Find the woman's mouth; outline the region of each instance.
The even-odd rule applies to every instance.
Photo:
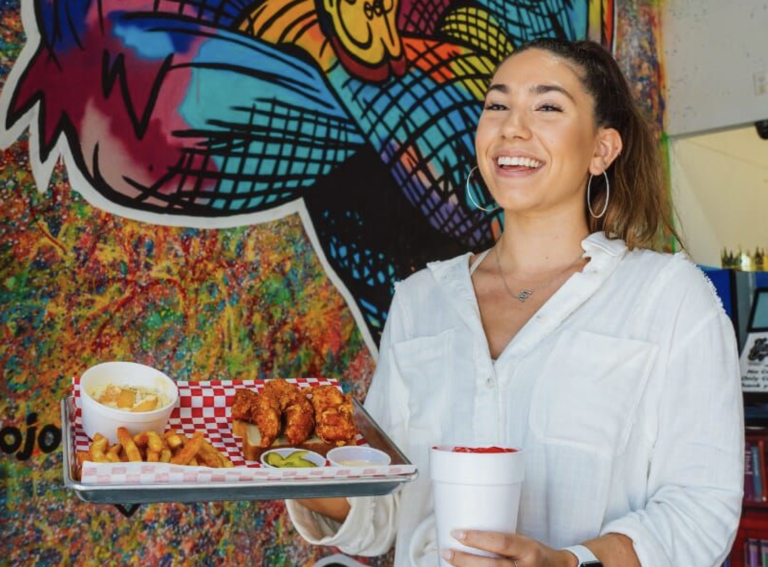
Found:
[[[513,172],[520,172],[535,171],[542,167],[544,163],[533,158],[520,156],[500,156],[496,158],[496,163],[497,167],[504,171]]]

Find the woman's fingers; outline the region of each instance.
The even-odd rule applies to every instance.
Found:
[[[515,567],[514,561],[507,558],[496,558],[484,557],[452,549],[442,551],[442,557],[455,567]]]
[[[457,567],[466,566],[489,567],[523,567],[523,565],[541,565],[544,558],[542,554],[543,548],[540,543],[527,537],[514,534],[495,532],[471,530],[456,530],[451,535],[465,546],[497,554],[500,558],[487,558],[454,549],[441,550],[445,559]]]
[[[470,530],[460,530],[452,533],[452,536],[466,546],[475,548],[505,556],[509,556],[513,557],[522,555],[526,552],[526,547],[535,542],[522,536],[511,534],[497,532]]]

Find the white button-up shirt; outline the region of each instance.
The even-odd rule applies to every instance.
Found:
[[[379,363],[365,407],[420,470],[420,477],[390,496],[350,499],[351,512],[342,526],[290,501],[287,506],[298,531],[311,543],[337,546],[349,554],[374,555],[386,552],[397,537],[395,566],[436,565],[437,556],[428,460],[429,447],[438,444],[487,444],[523,447],[526,452],[526,472],[517,531],[559,549],[610,532],[629,536],[643,567],[708,567],[721,564],[732,544],[739,521],[743,486],[743,416],[737,352],[732,325],[707,279],[683,254],[667,255],[645,250],[628,251],[624,243],[596,232],[582,243],[589,262],[582,272],[574,274],[524,326],[494,362],[490,355],[469,270],[469,254],[432,265],[398,284],[381,343]]]

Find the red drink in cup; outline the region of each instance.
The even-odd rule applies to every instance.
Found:
[[[491,446],[473,447],[438,446],[431,449],[430,458],[430,476],[432,480],[438,545],[440,550],[448,548],[457,549],[480,555],[491,556],[495,555],[462,545],[449,534],[454,530],[469,529],[515,533],[522,485],[524,477],[524,453],[519,449]],[[440,567],[451,567],[441,559]]]

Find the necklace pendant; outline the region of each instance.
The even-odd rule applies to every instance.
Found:
[[[522,303],[525,303],[533,293],[533,291],[531,290],[522,289],[521,291],[514,295],[515,298]]]

